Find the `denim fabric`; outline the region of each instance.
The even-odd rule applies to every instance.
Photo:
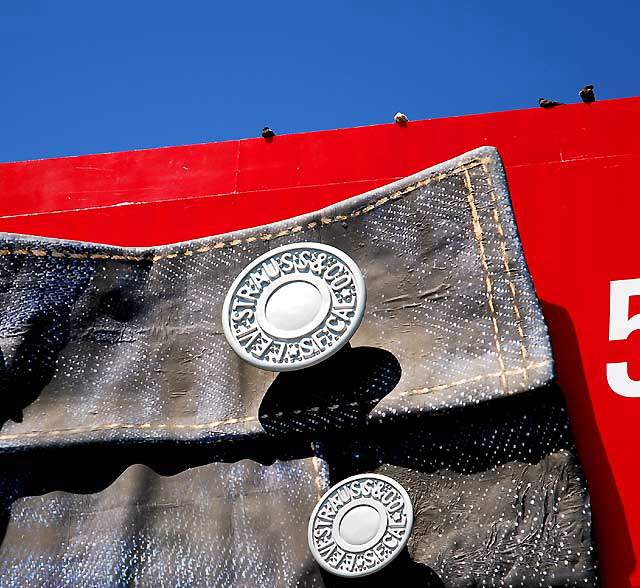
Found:
[[[519,243],[501,163],[494,148],[481,148],[435,167],[315,213],[231,234],[155,248],[124,248],[4,234],[0,244],[1,458],[5,529],[0,551],[0,586],[328,586],[345,583],[320,572],[306,548],[306,520],[321,493],[343,475],[376,470],[401,480],[415,502],[416,530],[394,573],[409,583],[451,586],[583,586],[596,584],[588,499],[558,391],[552,386],[553,368],[548,336]],[[325,362],[299,372],[273,374],[243,363],[225,342],[221,324],[222,299],[234,278],[250,261],[280,244],[313,240],[335,246],[355,260],[366,278],[368,303],[364,319],[350,345]]]

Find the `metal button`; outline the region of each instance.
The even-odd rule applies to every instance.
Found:
[[[222,317],[225,336],[238,355],[255,366],[272,371],[291,371],[314,365],[334,354],[347,343],[358,327],[364,314],[366,295],[364,280],[356,263],[340,249],[318,243],[294,243],[277,248],[257,258],[240,273],[231,286],[224,301]]]
[[[400,484],[391,478],[377,474],[364,474],[350,477],[333,486],[318,502],[310,518],[308,529],[308,541],[313,556],[322,567],[333,574],[344,577],[360,577],[374,573],[391,563],[403,550],[411,533],[413,524],[413,508],[408,494]]]

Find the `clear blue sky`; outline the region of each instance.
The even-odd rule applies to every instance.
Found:
[[[515,0],[463,1],[431,0],[395,2],[363,1],[178,1],[4,0],[0,5],[0,162],[254,137],[268,124],[279,134],[389,122],[398,109],[417,119],[531,107],[542,96],[568,102],[578,100],[577,91],[584,84],[594,82],[599,99],[640,95],[640,1],[549,0],[536,2]]]

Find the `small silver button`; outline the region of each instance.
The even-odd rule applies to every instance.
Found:
[[[333,574],[344,577],[360,577],[374,573],[391,563],[403,550],[411,533],[413,524],[413,508],[408,494],[400,484],[391,478],[377,474],[364,474],[350,477],[333,486],[318,502],[310,518],[308,529],[308,541],[313,556],[322,567]]]
[[[314,365],[334,354],[349,341],[361,322],[366,304],[366,292],[363,276],[355,262],[339,249],[319,243],[294,243],[277,248],[257,258],[240,273],[231,286],[224,301],[222,317],[225,336],[238,355],[255,366],[272,371],[291,371]]]

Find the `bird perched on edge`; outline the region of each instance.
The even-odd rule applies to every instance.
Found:
[[[401,112],[397,112],[394,117],[394,122],[399,125],[406,125],[409,119],[408,118],[405,114]]]
[[[584,103],[590,103],[595,102],[596,98],[593,90],[595,85],[586,85],[580,90],[579,95]]]
[[[540,107],[545,108],[551,108],[560,105],[564,104],[562,103],[557,101],[545,99],[540,97],[538,102]]]
[[[268,127],[264,127],[261,133],[261,136],[266,139],[271,139],[275,137],[275,133]]]

